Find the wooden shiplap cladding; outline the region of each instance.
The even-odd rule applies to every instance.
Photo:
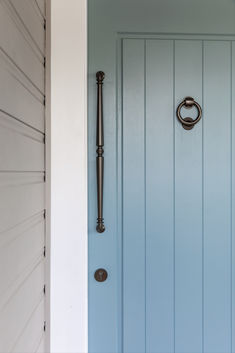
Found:
[[[233,352],[235,347],[234,342],[234,269],[235,261],[234,242],[234,218],[235,132],[234,93],[235,49],[233,40],[224,40],[219,36],[217,40],[185,39],[123,39],[123,119],[123,153],[123,190],[122,194],[123,204],[123,305],[123,351],[139,353],[148,352],[160,353],[165,352],[187,353],[212,352]],[[176,117],[176,107],[189,94],[202,104],[203,118],[191,131],[184,130]]]
[[[44,255],[45,239],[45,64],[45,0],[1,0],[0,5],[0,151],[0,211],[1,215],[0,230],[0,353],[22,353],[45,352],[45,295],[44,291],[45,277],[45,259]]]

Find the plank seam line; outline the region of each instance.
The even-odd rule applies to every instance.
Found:
[[[35,176],[36,175],[46,174],[44,170],[0,170],[0,178],[2,173],[2,175],[7,174],[11,175],[16,174],[18,174],[23,176],[28,177],[30,173],[31,174]]]
[[[167,40],[165,39],[178,41],[184,39],[193,40],[197,40],[226,41],[226,40],[230,41],[234,41],[235,39],[235,34],[231,33],[226,34],[222,34],[214,33],[216,34],[200,33],[179,33],[149,32],[117,32],[117,36],[123,39],[145,39],[152,40],[150,39]]]
[[[37,100],[43,104],[44,104],[45,94],[21,68],[10,56],[3,48],[4,47],[0,47],[1,61],[5,64],[5,68],[12,76],[17,78],[18,82],[20,82]],[[42,73],[45,72],[45,68],[41,68]]]
[[[20,83],[23,88],[30,93],[32,97],[38,101],[42,106],[45,106],[45,97],[44,95],[40,95],[40,98],[29,88],[27,84],[25,84],[21,78],[14,73],[16,72],[10,71],[8,69],[9,74],[19,83]]]
[[[27,31],[25,29],[21,22],[16,14],[12,11],[10,3],[6,0],[2,0],[0,3],[3,7],[7,11],[8,15],[15,25],[19,33],[20,33],[27,44],[31,49],[35,56],[38,60],[43,66],[44,62],[44,55],[42,55],[41,51],[39,51],[37,46],[36,46],[34,42],[32,42],[31,36],[29,36]]]
[[[44,175],[40,175],[42,176],[38,176],[38,179],[34,178],[36,179],[21,180],[17,180],[17,179],[9,181],[7,180],[6,180],[4,185],[4,182],[0,181],[0,188],[7,188],[11,187],[12,188],[26,186],[41,184],[44,184]],[[13,172],[12,175],[14,175]]]
[[[37,0],[34,0],[33,2],[37,8],[37,9],[40,14],[42,19],[45,20],[45,17],[43,13],[42,12]]]
[[[230,326],[231,343],[230,341],[231,347],[231,353],[233,352],[233,314],[232,316],[233,310],[233,216],[233,180],[233,44],[231,41],[230,46],[230,91],[231,89],[230,98],[230,108],[231,112],[230,123],[230,189],[231,187],[230,194],[230,267],[231,265],[230,274],[230,297],[231,313],[230,322],[231,328]]]
[[[3,129],[11,131],[13,133],[23,136],[32,140],[43,145],[44,145],[44,140],[42,136],[39,136],[42,138],[38,138],[24,131],[21,131],[26,127],[22,125],[22,126],[19,125],[17,126],[17,122],[13,120],[9,120],[4,116],[0,115],[0,125]],[[12,124],[14,125],[16,122],[16,125],[14,126],[9,126]]]
[[[43,92],[41,90],[33,81],[20,67],[3,48],[4,47],[0,47],[1,60],[3,61],[8,70],[12,75],[16,74],[18,77],[18,81],[25,81],[28,83],[23,83],[24,87],[28,85],[32,86],[31,88],[27,87],[27,89],[35,98],[41,102],[43,102],[45,96]],[[21,77],[19,76],[23,76],[23,78]],[[35,91],[37,92],[33,92],[33,90]]]
[[[45,259],[43,253],[44,248],[43,246],[42,254],[36,258],[25,268],[24,272],[21,276],[21,280],[19,280],[18,286],[14,288],[8,296],[6,295],[9,290],[9,287],[12,287],[15,281],[16,283],[17,279],[9,285],[4,292],[6,297],[2,302],[0,305],[0,312],[3,312],[7,307],[9,303],[10,303],[17,293],[24,285],[30,278],[40,265],[43,264]],[[43,290],[42,286],[42,292],[44,296]],[[16,277],[19,278],[20,276]]]
[[[42,14],[40,9],[37,3],[36,4],[36,0],[28,0],[28,4],[29,2],[30,4],[38,17],[39,20],[42,24],[44,26],[46,18],[45,20],[45,18],[43,14]]]
[[[204,141],[204,119],[202,119],[202,353],[204,353],[205,340],[204,333],[204,328],[205,324],[204,321],[205,312],[204,314],[205,308],[205,302],[204,304],[205,299],[204,297],[205,295],[204,291],[205,263],[205,251],[204,247],[205,243],[205,195],[204,174],[205,168]],[[205,82],[205,76],[204,69],[205,71],[204,52],[205,48],[204,47],[204,41],[202,41],[202,108],[204,113],[205,102],[204,101],[204,96],[205,88],[204,90]]]
[[[147,105],[146,101],[147,79],[146,75],[147,65],[146,61],[147,53],[146,54],[147,47],[147,43],[145,38],[144,43],[144,231],[145,235],[144,240],[144,247],[145,265],[144,263],[145,269],[145,294],[144,292],[145,300],[145,353],[147,352],[147,256],[146,258],[147,254],[146,255],[147,249],[147,209],[146,211],[147,203],[147,198],[146,194],[147,190],[147,186],[146,182],[147,176],[147,170],[146,172],[147,162],[146,163],[147,150],[146,152],[147,146],[146,127],[147,121],[146,123]]]
[[[19,119],[4,111],[0,109],[0,122],[2,126],[3,127],[11,131],[24,136],[31,139],[44,145],[45,143],[44,138],[45,134],[39,130],[33,127]],[[13,123],[14,127],[9,126]]]
[[[176,352],[176,327],[175,329],[176,323],[176,270],[175,266],[176,260],[176,253],[175,249],[176,241],[176,202],[176,167],[175,156],[176,158],[175,152],[176,140],[175,135],[176,133],[175,118],[173,118],[173,347],[174,353]],[[176,84],[176,61],[175,44],[175,40],[173,40],[173,117],[175,117],[175,108],[176,90],[175,86]]]
[[[9,233],[15,232],[11,230],[0,234],[0,237],[3,238],[8,238],[4,241],[3,239],[1,239],[0,243],[0,247],[2,248],[6,247],[10,244],[15,241],[22,236],[27,232],[32,229],[36,227],[38,225],[44,222],[44,217],[42,213],[40,216],[41,217],[35,218],[29,223],[27,224],[26,222],[27,227],[21,228],[15,235],[11,236]],[[18,228],[16,227],[12,229],[14,230]]]
[[[44,299],[42,295],[37,303],[33,309],[28,319],[22,329],[20,333],[13,344],[12,348],[11,348],[10,352],[13,353],[16,346],[20,339],[23,335],[25,331],[29,325],[33,317],[37,310],[40,306]],[[40,337],[39,341],[41,340],[41,336],[43,335],[40,335]],[[36,347],[38,344],[37,342]]]
[[[28,35],[31,39],[34,44],[37,47],[38,51],[42,54],[40,55],[44,57],[44,54],[41,49],[37,42],[34,38],[30,32],[30,31],[26,25],[23,19],[12,2],[12,0],[8,0],[11,7],[12,7],[12,11],[16,12],[15,13],[15,14],[18,18]],[[42,25],[42,31],[44,34],[44,29]]]
[[[11,227],[4,230],[0,232],[0,237],[2,233],[8,232],[13,230],[18,227],[22,226],[28,223],[33,222],[34,219],[37,218],[42,217],[43,219],[44,215],[44,209],[42,210],[41,211],[34,214],[24,219],[20,222]]]
[[[44,340],[45,336],[45,332],[43,330],[39,343],[38,341],[38,346],[37,344],[35,351],[34,349],[34,353],[38,353],[39,351],[39,349],[41,345]]]
[[[6,184],[0,185],[0,188],[7,188],[11,187],[12,189],[14,188],[18,188],[24,186],[29,186],[41,184],[45,184],[44,177],[42,174],[41,179],[40,179],[28,181],[17,181],[16,179],[15,183],[13,182]]]
[[[39,349],[41,344],[44,340],[45,336],[45,332],[43,329],[40,337],[40,338],[37,343],[36,345],[35,343],[35,348],[33,352],[36,353],[37,353]]]

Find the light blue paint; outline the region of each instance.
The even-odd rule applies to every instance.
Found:
[[[234,110],[235,54],[234,37],[224,36],[235,33],[235,2],[231,0],[219,1],[215,0],[197,1],[185,0],[145,1],[135,0],[89,0],[89,277],[89,353],[235,353],[235,280],[234,195],[235,175],[235,120]],[[106,231],[102,236],[95,232],[97,214],[96,205],[95,143],[96,123],[96,93],[95,72],[101,69],[105,71],[104,92],[104,123],[105,147],[104,212]],[[203,118],[193,130],[185,131],[177,120],[175,113],[177,106],[186,95],[192,95],[203,107]],[[108,280],[102,284],[95,282],[93,275],[98,266],[106,268],[109,274]],[[171,35],[157,35],[161,32],[171,32]]]
[[[146,352],[172,352],[174,348],[174,147],[174,120],[172,119],[174,108],[174,42],[170,40],[156,41],[146,41],[146,160],[146,232],[147,236],[146,249]],[[163,97],[162,90],[168,92]]]
[[[202,121],[191,131],[185,131],[176,120],[175,129],[174,162],[175,166],[175,224],[175,263],[174,267],[175,273],[175,349],[177,353],[190,353],[201,352],[202,348],[202,276],[202,237],[203,239],[202,221]],[[202,89],[202,47],[203,45],[201,41],[175,41],[175,109],[184,96],[190,95],[201,105],[203,104]],[[190,113],[186,109],[185,114]]]

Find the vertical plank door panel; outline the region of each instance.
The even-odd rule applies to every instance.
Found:
[[[204,46],[204,166],[204,337],[205,335],[204,345],[205,353],[218,353],[231,351],[231,90],[231,44],[228,42],[213,42],[205,41]]]
[[[129,353],[141,353],[145,352],[145,40],[124,40],[123,45],[123,338],[124,352]]]
[[[175,125],[175,353],[198,353],[202,352],[202,210],[202,122],[198,123],[193,129],[188,131],[184,129],[174,113]],[[175,41],[175,111],[178,104],[187,96],[191,96],[202,105],[202,41]],[[194,108],[189,110],[182,109],[182,115],[195,118]]]
[[[174,121],[172,117],[174,104],[173,99],[173,55],[174,45],[172,40],[148,40],[146,46],[146,335],[146,351],[153,353],[172,352],[174,348],[174,273],[173,269],[174,235],[174,207],[173,193],[174,177],[173,162],[174,154],[173,147]]]

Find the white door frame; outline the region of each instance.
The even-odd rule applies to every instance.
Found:
[[[49,299],[47,305],[47,352],[60,353],[86,353],[88,349],[87,286],[87,240],[88,236],[87,227],[87,0],[46,0],[47,6],[47,75],[46,83],[47,101],[46,123],[47,136],[46,151],[47,159],[47,249],[47,295]]]

